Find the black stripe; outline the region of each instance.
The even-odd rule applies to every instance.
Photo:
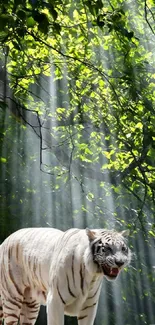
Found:
[[[5,317],[7,320],[8,317],[12,317],[18,320],[19,318],[16,314],[12,313],[13,314],[6,313]],[[9,322],[12,323],[10,322],[14,323],[14,321]]]
[[[73,252],[72,259],[72,274],[74,286],[75,286],[75,282],[74,269],[74,254]]]
[[[90,299],[94,298],[98,291],[101,285],[101,283],[100,283],[95,292],[92,296],[91,296],[86,299]]]
[[[10,293],[10,288],[8,284],[7,278],[6,277],[6,273],[4,272],[3,271],[2,275],[4,278],[6,288],[9,295],[9,299],[6,295],[4,291],[3,294],[3,295],[6,300],[15,305],[19,307],[20,309],[21,307],[22,301],[19,297],[17,298],[10,298],[11,294]]]
[[[3,308],[11,310],[15,311],[13,310],[15,309],[13,305],[12,308],[8,306],[5,304],[4,303]],[[3,309],[2,308],[2,310],[3,310]]]
[[[81,310],[85,310],[94,306],[98,303],[96,301],[95,303],[89,306],[87,306]]]
[[[97,252],[98,254],[98,251],[101,247],[102,246],[101,239],[98,239],[94,241],[91,246],[91,252],[93,256],[93,260],[96,254]]]
[[[84,287],[84,281],[82,271],[82,264],[81,264],[80,268],[80,272],[81,284],[80,282],[82,293],[84,294],[83,288],[84,290],[83,285]]]
[[[22,302],[27,305],[29,309],[30,308],[38,308],[39,306],[38,302],[36,300],[31,302],[24,301],[26,302]]]
[[[97,242],[93,243],[91,247],[92,254],[94,257],[95,251],[96,243]]]
[[[78,320],[81,320],[87,317],[87,315],[82,316],[78,317]]]
[[[20,310],[21,308],[21,304],[23,304],[19,302],[18,304],[17,301],[9,297],[8,299],[6,296],[7,301],[13,305],[17,306]]]
[[[57,284],[57,290],[61,300],[63,304],[66,304],[60,293],[58,286]]]
[[[67,280],[68,290],[71,296],[75,298],[76,298],[76,297],[71,290],[70,287],[68,275],[65,276],[67,276]]]

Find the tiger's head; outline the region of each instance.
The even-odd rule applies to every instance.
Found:
[[[100,230],[91,230],[87,228],[86,231],[89,241],[94,263],[98,265],[98,272],[103,273],[108,280],[115,280],[119,274],[122,269],[130,263],[131,259],[131,252],[129,248],[126,243],[126,238],[129,234],[129,230],[125,230],[121,232],[117,232],[113,230],[108,230],[104,229]]]

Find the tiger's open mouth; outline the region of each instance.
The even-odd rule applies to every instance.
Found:
[[[119,268],[112,268],[107,265],[108,264],[103,264],[105,265],[102,265],[103,273],[109,277],[112,278],[116,278],[119,273]]]

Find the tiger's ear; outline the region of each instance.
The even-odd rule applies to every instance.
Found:
[[[125,230],[124,229],[121,233],[122,236],[124,237],[128,237],[130,233],[129,229]]]
[[[89,241],[93,241],[96,237],[96,236],[95,232],[91,230],[88,228],[86,228],[86,233],[89,239]]]

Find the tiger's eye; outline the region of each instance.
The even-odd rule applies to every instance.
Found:
[[[123,252],[127,252],[127,247],[123,246],[122,246],[122,250]]]

